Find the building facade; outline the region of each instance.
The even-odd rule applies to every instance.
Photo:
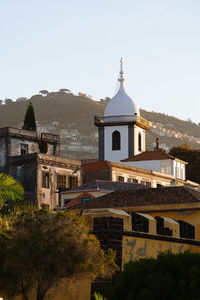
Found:
[[[25,200],[35,204],[39,206],[43,205],[47,205],[52,209],[59,204],[60,199],[59,194],[60,190],[72,189],[81,184],[81,161],[70,159],[60,156],[60,139],[58,135],[43,133],[39,136],[35,132],[14,128],[0,128],[0,171],[9,174],[15,178],[21,183],[25,190]]]

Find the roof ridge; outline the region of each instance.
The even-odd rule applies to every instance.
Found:
[[[183,186],[184,189],[188,191],[191,195],[199,201],[200,201],[200,198],[199,198],[194,194],[193,193],[189,187]],[[197,190],[197,192],[198,192],[198,191]],[[199,193],[200,193],[200,192],[199,191]]]

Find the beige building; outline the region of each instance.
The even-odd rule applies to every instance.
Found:
[[[95,179],[104,180],[118,181],[125,182],[130,182],[142,184],[149,187],[153,187],[181,185],[190,185],[195,187],[199,187],[199,184],[190,181],[184,180],[177,178],[173,175],[163,173],[134,166],[128,165],[124,163],[120,163],[107,161],[100,162],[94,162],[83,164],[83,183],[85,183]]]

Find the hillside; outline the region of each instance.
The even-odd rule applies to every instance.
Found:
[[[45,93],[32,96],[29,100],[31,100],[35,110],[35,114],[37,122],[38,132],[45,131],[60,134],[62,143],[61,150],[62,155],[74,158],[92,158],[97,157],[97,128],[93,125],[94,115],[103,115],[106,102],[102,100],[99,102],[95,101],[84,94],[75,95],[66,91],[61,92]],[[194,148],[200,149],[200,126],[190,121],[185,121],[163,114],[141,110],[141,116],[151,122],[151,127],[147,134],[147,149],[151,150],[154,146],[156,137],[159,137],[161,146],[167,150],[174,146],[180,145],[184,143],[188,143]],[[15,127],[21,127],[22,125],[26,109],[28,102],[26,98],[20,98],[15,102],[7,98],[4,104],[0,102],[0,127],[12,126]]]

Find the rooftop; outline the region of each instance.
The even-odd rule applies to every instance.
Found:
[[[166,153],[164,149],[156,149],[158,150],[150,151],[146,151],[132,157],[130,157],[128,158],[120,161],[125,162],[138,161],[151,160],[165,160],[167,159],[176,160],[182,163],[187,164],[187,162],[181,160],[167,153]]]
[[[200,193],[199,191],[184,187],[183,185],[179,187],[171,187],[151,188],[145,189],[123,190],[117,191],[107,194],[95,199],[73,207],[73,209],[78,209],[111,208],[116,208],[140,206],[167,205],[173,204],[196,203],[198,202],[200,205]]]
[[[126,190],[139,189],[143,189],[147,188],[147,187],[141,184],[136,183],[118,182],[103,180],[94,180],[80,186],[75,189],[64,192],[62,193],[67,193],[76,192],[97,190],[106,191]]]

